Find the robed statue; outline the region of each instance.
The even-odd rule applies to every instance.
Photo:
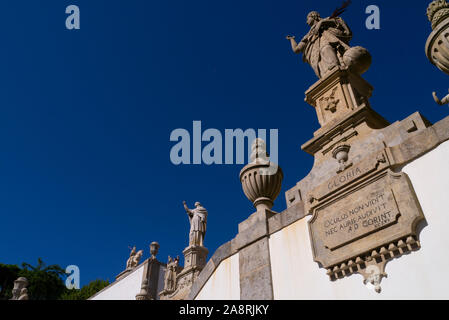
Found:
[[[307,15],[307,23],[310,27],[310,31],[305,35],[299,43],[297,43],[294,36],[286,36],[290,42],[294,53],[303,53],[303,61],[310,64],[318,78],[323,78],[326,73],[335,67],[343,64],[343,56],[346,51],[350,49],[349,43],[352,38],[352,32],[348,26],[342,18],[333,15],[327,18],[321,18],[319,12],[313,11]]]
[[[174,259],[172,259],[169,255],[168,259],[167,266],[164,279],[164,290],[168,292],[172,292],[175,290],[176,286],[176,279],[179,261],[179,256],[178,256]]]
[[[188,208],[185,201],[182,201],[190,222],[189,246],[204,246],[204,239],[206,231],[207,221],[207,217],[208,213],[206,209],[198,202],[195,203],[195,209],[190,209]]]

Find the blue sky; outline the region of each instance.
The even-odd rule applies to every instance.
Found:
[[[4,1],[0,11],[1,48],[0,54],[0,263],[35,263],[40,256],[47,264],[78,265],[81,271],[81,285],[98,278],[111,280],[124,269],[131,244],[145,250],[144,259],[149,256],[149,245],[153,240],[160,243],[159,260],[166,261],[168,255],[181,255],[188,242],[189,223],[182,206],[182,199],[191,207],[198,200],[209,210],[208,229],[205,242],[211,254],[223,243],[233,238],[237,232],[237,225],[253,212],[252,204],[244,197],[238,176],[243,165],[173,165],[170,160],[170,133],[178,127],[192,131],[192,120],[202,121],[203,129],[261,128],[279,130],[279,161],[284,173],[283,187],[273,209],[279,211],[285,210],[284,192],[307,174],[314,159],[299,148],[319,126],[313,108],[304,102],[304,91],[317,80],[312,69],[292,53],[286,35],[293,34],[300,38],[309,30],[304,21],[309,10],[317,10],[327,17],[341,4],[341,0],[227,1],[70,0]],[[423,48],[431,29],[425,13],[429,1],[376,1],[355,0],[343,16],[354,33],[352,45],[361,45],[369,49],[373,57],[372,67],[364,76],[375,88],[371,101],[372,107],[391,122],[403,119],[418,110],[433,123],[449,115],[449,108],[437,106],[430,95],[434,90],[444,97],[449,86],[447,77],[428,62]],[[65,7],[71,4],[77,4],[81,11],[81,30],[70,31],[65,28]],[[381,30],[365,29],[365,8],[373,3],[381,9]]]

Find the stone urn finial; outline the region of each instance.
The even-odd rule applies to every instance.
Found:
[[[160,246],[158,242],[153,241],[150,245],[150,250],[151,258],[155,259],[158,252]]]
[[[266,149],[266,145],[264,140],[258,138],[253,141],[252,147],[251,162],[242,169],[240,173],[240,179],[244,193],[258,211],[265,209],[271,209],[274,201],[280,193],[283,176],[283,173],[280,167],[270,161]]]
[[[445,0],[436,0],[431,2],[427,10],[427,16],[432,25],[433,30],[429,36],[426,43],[425,49],[427,57],[432,64],[445,73],[449,75],[449,32],[448,34],[449,26],[449,3]],[[433,98],[437,104],[442,105],[449,103],[449,94],[440,100],[435,92],[433,92]]]
[[[428,18],[432,25],[432,29],[435,29],[439,23],[443,21],[445,18],[449,17],[449,2],[448,4],[446,0],[436,0],[432,2],[428,6],[427,10],[427,14]]]

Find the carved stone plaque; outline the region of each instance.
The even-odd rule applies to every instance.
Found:
[[[309,223],[309,227],[315,261],[321,263],[323,267],[328,268],[348,261],[382,246],[415,234],[416,226],[419,221],[424,218],[412,187],[407,176],[403,173],[394,173],[388,169],[380,172],[376,172],[372,175],[354,183],[336,192],[332,192],[319,200],[315,199],[314,204],[311,208],[313,216]]]
[[[324,240],[324,246],[332,251],[344,245],[346,245],[362,237],[387,227],[397,222],[400,215],[392,190],[388,189],[383,178],[376,183],[368,185],[356,192],[348,195],[344,200],[335,202],[323,208],[317,216],[315,224],[322,226],[318,230],[318,236]]]

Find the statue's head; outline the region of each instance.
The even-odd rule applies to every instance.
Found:
[[[201,206],[201,203],[199,202],[195,202],[195,207],[197,207]]]
[[[314,24],[320,20],[321,20],[320,14],[316,11],[311,11],[307,16],[307,23],[309,26],[313,26]]]

